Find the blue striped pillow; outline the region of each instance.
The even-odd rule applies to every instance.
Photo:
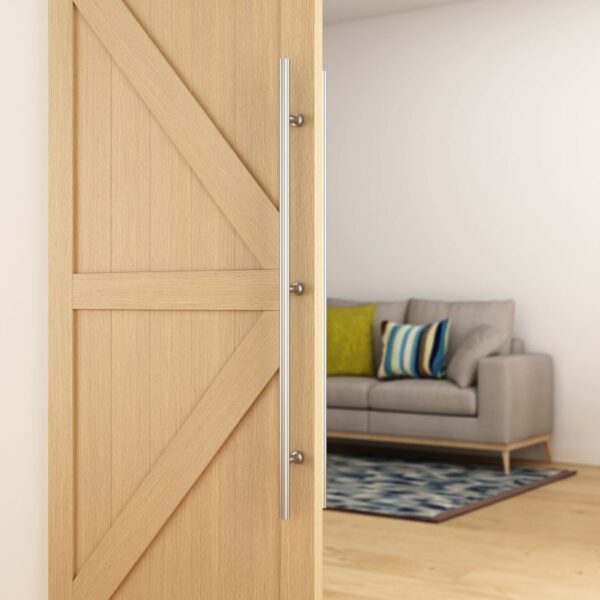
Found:
[[[413,325],[390,322],[383,322],[383,351],[378,373],[379,379],[386,379],[402,377],[423,378],[443,378],[446,373],[448,339],[449,331],[449,322],[447,318],[433,323],[421,325]]]

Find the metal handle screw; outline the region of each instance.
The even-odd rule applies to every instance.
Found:
[[[290,453],[289,462],[293,464],[302,464],[304,461],[304,455],[302,451],[298,450],[295,450]]]
[[[304,123],[304,116],[301,114],[290,114],[289,119],[291,126],[296,127],[301,127]]]
[[[289,292],[296,295],[302,295],[304,292],[304,284],[301,282],[294,282],[289,285]]]

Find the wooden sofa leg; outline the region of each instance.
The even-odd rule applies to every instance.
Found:
[[[509,475],[511,470],[510,463],[510,450],[506,449],[502,451],[502,458],[504,473],[505,475]]]
[[[550,464],[552,461],[552,457],[549,439],[545,439],[544,444],[545,451],[547,458],[547,460]]]

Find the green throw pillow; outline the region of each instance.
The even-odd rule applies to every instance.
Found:
[[[375,310],[375,304],[365,304],[367,305],[336,307],[338,306],[327,307],[327,375],[355,375],[374,376],[372,340],[372,323]]]

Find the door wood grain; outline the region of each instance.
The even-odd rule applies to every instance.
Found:
[[[321,597],[321,385],[320,227],[321,201],[321,5],[317,0],[203,0],[50,0],[49,367],[49,587],[51,600],[317,599]],[[287,523],[279,520],[279,362],[278,65],[282,55],[292,59],[293,111],[305,113],[306,125],[292,134],[291,273],[305,283],[306,294],[292,300],[291,434],[293,447],[304,451],[307,462],[291,469],[292,517]]]

